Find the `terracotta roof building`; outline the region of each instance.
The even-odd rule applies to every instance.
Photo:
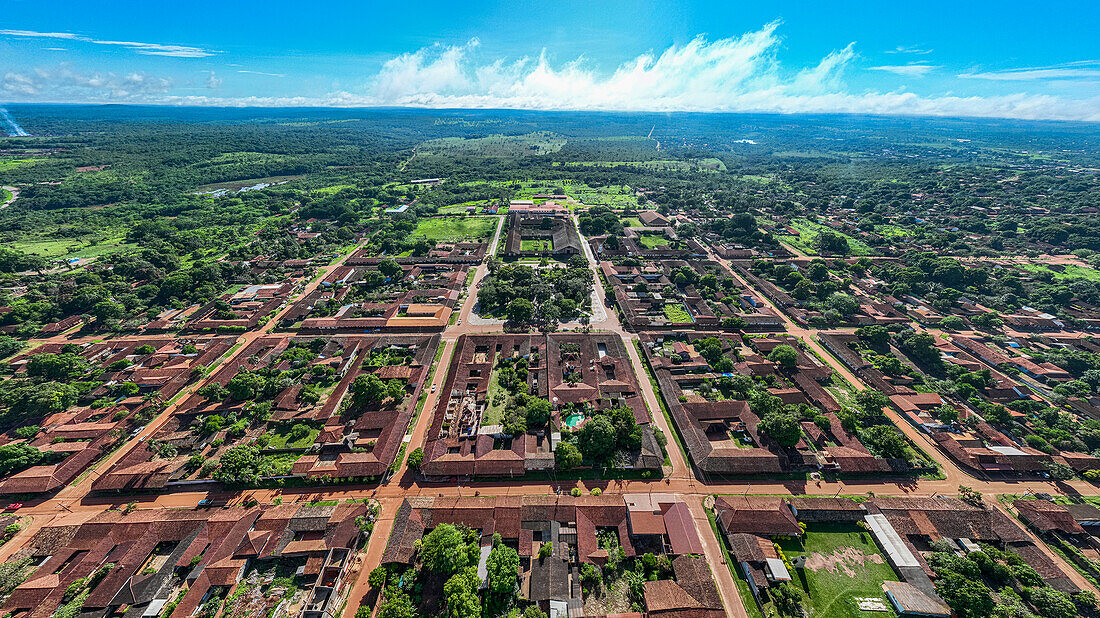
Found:
[[[621,465],[638,469],[659,469],[663,462],[663,456],[649,423],[650,419],[626,349],[620,337],[607,334],[554,333],[547,335],[510,334],[502,335],[462,335],[457,341],[455,353],[433,415],[424,447],[425,459],[420,471],[429,476],[522,476],[529,470],[553,468],[553,451],[557,443],[554,433],[564,409],[573,406],[599,410],[621,406],[630,406],[642,430],[641,450],[634,453],[625,453]],[[500,423],[485,423],[492,378],[502,362],[518,362],[527,368],[526,375],[516,376],[526,381],[529,394],[550,401],[553,417],[550,429],[532,428],[523,436],[505,435]]]
[[[12,559],[28,557],[41,565],[29,579],[12,591],[0,610],[27,618],[48,618],[60,606],[70,585],[99,571],[107,561],[114,565],[84,600],[82,612],[108,616],[121,610],[156,613],[166,600],[182,595],[176,611],[185,616],[194,613],[212,587],[236,585],[250,559],[302,556],[314,562],[318,568],[302,573],[300,582],[309,590],[306,603],[328,609],[328,592],[340,591],[351,552],[357,549],[362,539],[354,518],[368,513],[362,504],[344,504],[331,508],[316,526],[308,523],[316,515],[306,506],[231,508],[220,510],[149,509],[125,513],[118,511],[72,514],[54,519],[39,530]],[[295,541],[294,530],[300,521],[316,533],[309,541]],[[266,517],[277,512],[286,513],[274,520]],[[183,579],[174,576],[180,568],[186,573]]]
[[[425,533],[441,523],[460,525],[478,532],[485,547],[497,533],[505,543],[518,547],[523,595],[545,610],[580,612],[584,602],[579,576],[579,566],[584,563],[605,564],[609,553],[603,546],[609,533],[617,540],[627,558],[638,555],[640,546],[672,557],[673,579],[646,583],[647,615],[716,617],[724,615],[721,597],[715,584],[687,504],[671,494],[606,494],[577,496],[535,495],[483,497],[418,497],[405,499],[395,516],[394,527],[383,554],[382,564],[414,564],[417,560],[415,547]],[[538,548],[548,542],[553,547],[549,556],[538,558]]]

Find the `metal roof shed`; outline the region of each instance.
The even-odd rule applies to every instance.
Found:
[[[919,562],[887,519],[885,515],[879,514],[868,514],[864,519],[868,524],[873,535],[887,555],[890,561],[896,568],[909,567],[921,567]]]

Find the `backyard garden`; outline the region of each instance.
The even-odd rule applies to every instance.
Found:
[[[694,323],[693,319],[683,303],[666,303],[663,308],[666,318],[672,323],[677,324]]]
[[[855,525],[843,524],[811,524],[801,539],[794,538],[778,541],[779,549],[789,562],[797,564],[804,558],[804,566],[793,569],[795,588],[803,594],[802,602],[809,614],[818,618],[837,618],[859,616],[891,616],[895,614],[881,587],[883,581],[897,581],[898,577],[877,546],[870,533]],[[879,606],[876,611],[860,610],[861,601],[866,607]]]

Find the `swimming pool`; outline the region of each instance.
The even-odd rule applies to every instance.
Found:
[[[563,419],[564,424],[571,429],[574,429],[580,426],[584,422],[585,418],[584,414],[576,413],[572,413]]]

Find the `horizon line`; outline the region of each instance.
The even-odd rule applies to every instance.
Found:
[[[788,117],[859,117],[908,119],[984,121],[988,122],[1005,121],[1027,123],[1044,123],[1100,125],[1100,120],[1070,119],[1046,119],[1018,118],[1010,116],[978,116],[939,114],[848,112],[843,111],[789,112],[770,110],[673,110],[655,111],[651,110],[575,109],[538,109],[519,107],[441,107],[398,105],[366,105],[344,106],[329,105],[309,106],[221,105],[201,105],[176,103],[138,102],[61,102],[40,101],[36,102],[0,102],[0,108],[27,107],[122,107],[200,110],[303,110],[326,111],[389,111],[442,112],[519,112],[535,114],[594,114],[655,115],[750,115]]]

